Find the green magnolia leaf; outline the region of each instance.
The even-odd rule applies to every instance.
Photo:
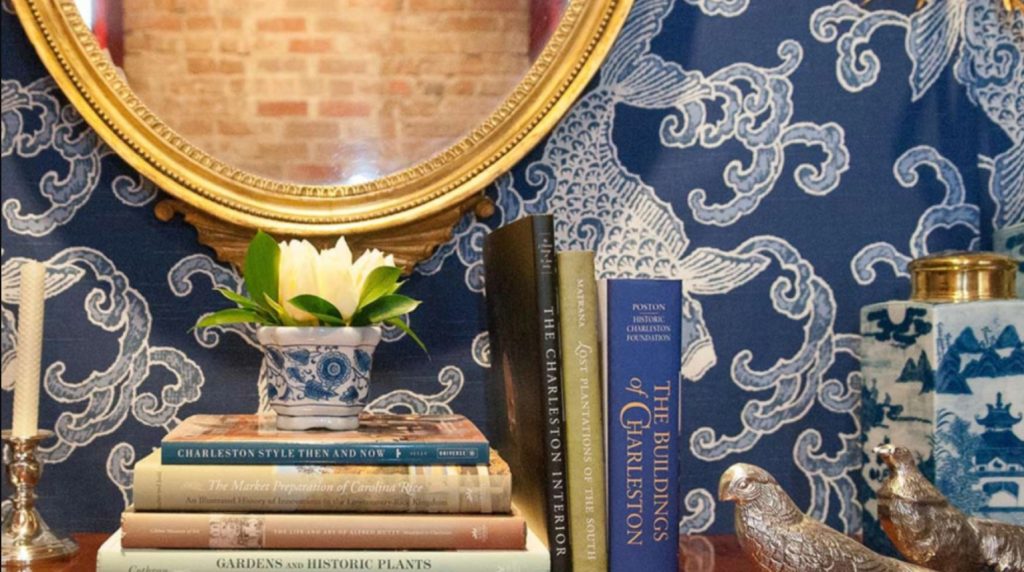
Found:
[[[401,282],[396,282],[392,287],[387,293],[388,294],[394,294],[407,282],[405,281],[399,281]]]
[[[342,315],[335,305],[319,296],[308,294],[304,294],[292,298],[288,301],[294,306],[317,317],[322,322],[326,322],[322,316],[330,319],[329,325],[344,325]]]
[[[393,289],[401,274],[400,269],[390,266],[382,266],[373,270],[366,278],[359,300],[357,307],[360,308],[377,300],[383,296],[394,293]]]
[[[332,315],[309,312],[317,318],[322,326],[330,326],[341,327],[345,326],[344,321],[340,318]]]
[[[387,321],[389,319],[407,314],[416,309],[420,302],[403,295],[392,294],[386,295],[359,309],[351,319],[351,326],[362,326],[375,324]]]
[[[429,357],[429,352],[423,342],[412,330],[407,324],[398,317],[396,317],[385,320],[385,322],[404,331]]]
[[[269,309],[274,309],[264,302],[269,299],[277,301],[278,297],[280,250],[278,243],[269,235],[259,230],[250,243],[246,255],[244,273],[246,287],[252,300]]]
[[[266,307],[261,305],[256,302],[229,289],[221,287],[214,290],[219,293],[227,299],[237,304],[239,307],[263,314],[267,317],[274,316]]]
[[[266,321],[266,318],[255,312],[244,308],[228,308],[204,316],[196,323],[195,328],[203,328],[212,326],[239,323],[255,323],[263,325],[273,325],[273,322]]]
[[[275,300],[270,298],[269,295],[265,294],[264,299],[268,306],[277,316],[282,324],[286,326],[295,326],[299,325],[297,321],[288,314],[284,307]]]

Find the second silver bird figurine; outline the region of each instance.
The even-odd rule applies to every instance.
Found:
[[[853,539],[804,514],[767,471],[753,465],[738,463],[726,470],[719,482],[719,500],[736,502],[735,517],[736,534],[743,551],[763,572],[806,572],[819,571],[842,572],[922,572],[930,570],[877,554]]]
[[[873,450],[889,468],[889,475],[878,491],[878,511],[880,524],[899,552],[909,560],[942,572],[1024,572],[1024,527],[990,520],[969,517],[948,502],[938,489],[920,473],[911,450],[891,445],[883,445]]]

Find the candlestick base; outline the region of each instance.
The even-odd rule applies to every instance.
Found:
[[[12,508],[2,522],[2,557],[0,563],[4,568],[17,568],[41,561],[69,557],[79,550],[75,542],[54,532],[46,523],[35,507],[35,489],[42,472],[42,466],[35,455],[40,441],[53,436],[53,432],[43,431],[31,437],[13,437],[8,430],[0,433],[3,443],[3,455],[8,479],[14,491],[11,496]]]
[[[59,536],[49,529],[37,512],[33,511],[41,528],[36,536],[26,539],[20,539],[4,533],[2,541],[2,558],[0,562],[4,568],[19,567],[46,560],[65,558],[72,556],[78,552],[78,546],[73,540]],[[8,523],[4,521],[5,530]]]

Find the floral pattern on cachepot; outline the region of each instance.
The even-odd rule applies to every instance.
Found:
[[[380,327],[264,327],[259,330],[259,339],[264,352],[262,375],[266,386],[271,408],[277,413],[277,427],[284,430],[302,430],[318,428],[338,430],[350,430],[358,428],[358,416],[366,405],[374,351],[381,338]]]

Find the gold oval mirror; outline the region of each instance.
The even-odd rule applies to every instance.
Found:
[[[180,212],[199,230],[200,240],[214,247],[220,257],[237,263],[253,229],[262,228],[280,237],[305,236],[324,243],[343,233],[356,248],[376,247],[392,251],[406,266],[427,256],[450,235],[451,228],[470,207],[485,215],[489,206],[480,202],[483,188],[520,159],[550,130],[595,73],[627,14],[631,0],[12,0],[20,20],[50,74],[87,121],[120,156],[175,198],[158,203],[157,215],[166,220]]]

